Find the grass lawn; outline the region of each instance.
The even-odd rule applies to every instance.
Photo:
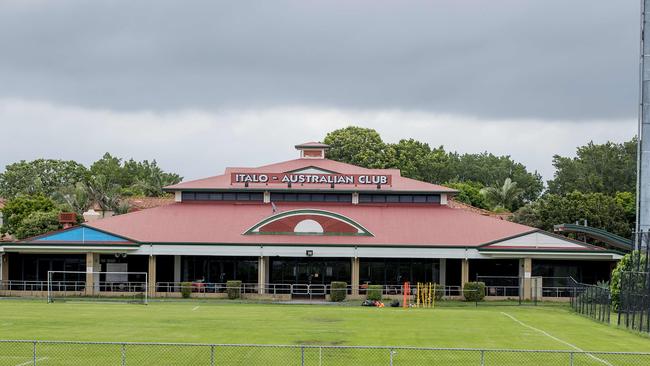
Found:
[[[567,306],[460,306],[447,305],[432,309],[372,308],[357,306],[297,305],[233,303],[228,301],[178,302],[152,302],[148,305],[93,303],[61,303],[47,304],[43,301],[3,300],[0,304],[0,339],[19,339],[132,342],[235,343],[329,345],[419,346],[426,347],[537,349],[572,350],[571,345],[588,351],[627,351],[650,352],[650,338],[611,326],[604,325],[572,313]],[[39,365],[64,365],[60,359],[55,363],[52,358],[39,361]],[[10,358],[12,353],[0,344],[0,354]],[[0,364],[17,365],[21,362],[5,363],[0,355]]]

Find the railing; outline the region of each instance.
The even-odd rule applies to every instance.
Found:
[[[283,294],[301,296],[325,296],[331,292],[331,284],[286,284],[269,283],[262,285],[255,283],[243,283],[240,289],[242,294],[268,294],[279,295]],[[0,290],[31,292],[47,291],[48,281],[28,281],[6,280],[0,282]],[[110,282],[102,281],[94,285],[101,292],[142,292],[146,287],[146,282]],[[575,297],[578,288],[583,288],[575,284],[571,286],[567,285],[559,286],[542,286],[542,297],[567,298]],[[192,292],[205,294],[216,293],[226,293],[227,283],[215,283],[191,282]],[[509,296],[514,297],[519,296],[520,286],[500,285],[486,285],[486,296]],[[85,288],[85,281],[52,281],[52,291],[73,292],[83,292]],[[181,293],[182,282],[156,282],[155,291],[159,293]],[[384,296],[403,295],[403,286],[391,284],[383,286],[382,292]],[[445,298],[462,296],[462,286],[445,286],[443,292]],[[365,295],[367,291],[367,286],[361,284],[357,290],[359,295]],[[347,285],[347,295],[354,294],[353,286]],[[544,283],[552,283],[546,280],[558,281],[553,278],[543,278]],[[411,294],[415,294],[417,288],[411,287]]]
[[[278,284],[270,283],[262,285],[255,283],[242,283],[240,289],[242,294],[253,294],[257,293],[272,294],[286,294],[300,296],[324,296],[330,294],[331,290],[331,284]],[[227,287],[227,283],[188,282],[191,288],[191,292],[203,294],[217,293],[226,293]],[[156,282],[156,292],[163,293],[180,293],[184,282]],[[383,296],[398,295],[403,295],[403,285],[383,285],[382,292]],[[462,296],[462,290],[461,286],[444,286],[444,296],[450,297],[455,296]],[[367,286],[361,285],[357,289],[359,295],[365,295],[367,292]],[[352,286],[348,285],[346,290],[348,295],[353,294],[355,289]],[[415,295],[415,288],[411,288],[411,293]]]
[[[650,353],[634,352],[603,352],[559,350],[526,350],[455,348],[346,346],[287,345],[221,344],[141,343],[91,342],[41,341],[5,340],[0,342],[0,364],[28,366],[49,365],[129,365],[133,366],[164,365],[261,365],[265,366],[282,365],[318,366],[357,365],[461,365],[550,365],[650,365]]]
[[[0,290],[11,291],[23,291],[34,292],[47,291],[48,285],[48,281],[22,281],[6,280],[4,281],[0,281]],[[66,292],[84,291],[85,287],[85,281],[52,281],[52,291],[68,291]]]
[[[611,294],[609,288],[577,283],[574,289],[574,295],[571,299],[571,308],[578,313],[582,314],[604,323],[610,323],[611,305]]]
[[[147,287],[147,282],[104,282],[106,281],[96,284],[100,292],[141,292],[145,291]]]

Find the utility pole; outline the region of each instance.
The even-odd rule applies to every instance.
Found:
[[[650,39],[650,26],[648,17],[646,15],[646,9],[650,12],[650,0],[641,0],[640,45],[640,83],[639,87],[640,91],[638,135],[637,166],[637,213],[636,232],[646,232],[650,230],[650,59],[650,42],[645,42],[645,39]]]

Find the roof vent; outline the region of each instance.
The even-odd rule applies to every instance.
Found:
[[[63,228],[66,229],[72,227],[77,221],[76,217],[76,213],[72,212],[62,212],[60,213],[59,214],[59,223],[62,224]]]
[[[299,145],[295,145],[295,147],[300,153],[300,158],[311,159],[324,159],[326,151],[329,149],[329,145],[319,142],[307,142]]]

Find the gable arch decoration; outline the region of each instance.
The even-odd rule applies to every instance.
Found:
[[[330,211],[314,209],[299,209],[278,213],[273,215],[260,221],[244,232],[243,235],[334,235],[357,236],[374,236],[369,230],[354,220],[346,216]]]

